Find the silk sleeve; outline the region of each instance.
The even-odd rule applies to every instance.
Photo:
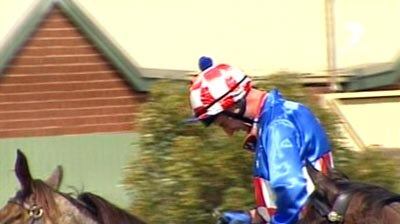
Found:
[[[306,180],[303,175],[302,167],[302,163],[300,155],[300,142],[299,134],[294,126],[290,121],[281,119],[283,120],[277,120],[270,124],[261,138],[264,143],[264,151],[267,155],[268,172],[270,173],[264,176],[269,176],[269,183],[276,196],[276,203],[277,209],[272,218],[272,223],[296,223],[303,205],[307,197]]]

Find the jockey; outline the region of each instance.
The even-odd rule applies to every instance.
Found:
[[[333,165],[328,137],[322,125],[309,108],[298,102],[289,101],[282,97],[281,93],[277,89],[265,92],[252,87],[252,79],[238,69],[226,64],[213,65],[212,59],[202,56],[199,61],[200,73],[192,80],[190,90],[190,99],[191,107],[194,113],[194,118],[190,119],[191,122],[201,121],[207,126],[213,124],[218,125],[230,136],[237,131],[244,131],[248,133],[244,143],[244,148],[254,152],[253,177],[253,184],[255,191],[256,208],[245,213],[250,217],[245,222],[239,222],[244,219],[241,213],[239,220],[235,220],[235,213],[227,213],[230,223],[271,223],[275,224],[282,223],[288,224],[297,222],[308,197],[312,192],[314,188],[305,168],[305,164],[308,160],[319,170],[325,171]]]

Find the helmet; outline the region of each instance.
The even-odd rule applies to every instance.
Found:
[[[190,101],[193,112],[195,116],[195,120],[203,121],[207,126],[215,119],[216,115],[226,110],[245,97],[251,88],[251,79],[243,72],[226,64],[220,64],[215,66],[209,66],[192,80],[190,91]]]

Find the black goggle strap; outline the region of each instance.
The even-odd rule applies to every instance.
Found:
[[[246,100],[243,98],[237,102],[237,104],[239,107],[239,111],[240,112],[236,113],[229,111],[224,111],[221,113],[227,116],[235,119],[240,120],[251,125],[254,123],[253,119],[252,119],[245,117],[244,118],[244,114],[246,110]]]
[[[238,115],[242,117],[243,117],[246,110],[246,100],[243,98],[241,99],[236,103],[239,107],[239,110]]]
[[[239,120],[240,120],[251,125],[255,122],[253,121],[255,120],[244,117],[244,114],[246,110],[246,100],[243,98],[236,103],[239,107],[239,111],[240,112],[236,113],[229,111],[224,111],[220,113],[232,118]],[[208,118],[201,120],[204,125],[208,126],[217,118],[219,114],[211,116],[208,117]]]
[[[217,117],[219,115],[213,115],[215,116],[210,116],[202,120],[200,120],[206,127],[210,126],[214,121]]]
[[[220,101],[224,98],[230,93],[238,87],[242,82],[246,80],[247,76],[244,76],[241,80],[234,85],[231,89],[222,95],[218,98],[216,99],[211,103],[202,109],[202,112],[199,114],[206,113],[208,109],[212,107],[212,106]]]

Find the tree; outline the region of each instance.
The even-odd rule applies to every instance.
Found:
[[[141,136],[139,147],[127,169],[126,178],[124,182],[133,199],[131,212],[144,218],[150,223],[208,223],[212,218],[212,210],[223,204],[226,194],[231,204],[235,197],[228,196],[238,192],[242,194],[232,207],[240,208],[248,207],[252,204],[251,179],[251,154],[240,151],[240,137],[234,138],[226,138],[219,128],[210,127],[206,129],[200,124],[187,125],[182,122],[191,115],[187,95],[187,84],[165,81],[161,81],[152,89],[149,101],[142,106],[137,122]]]
[[[142,105],[136,121],[141,137],[134,155],[126,170],[124,183],[132,199],[131,212],[145,219],[150,223],[171,223],[175,224],[184,223],[214,223],[212,215],[214,209],[248,209],[254,206],[252,182],[252,154],[244,152],[241,147],[244,134],[238,134],[229,139],[219,128],[210,127],[205,128],[200,124],[187,125],[182,122],[192,114],[189,107],[188,90],[188,84],[175,81],[161,81],[153,85],[148,102]],[[348,169],[354,169],[354,164],[360,157],[346,149],[337,127],[339,121],[335,115],[318,105],[298,80],[300,80],[296,74],[279,73],[255,82],[256,86],[262,89],[280,88],[286,98],[305,103],[316,113],[326,128],[333,145],[336,165],[340,169],[347,173]],[[370,170],[365,164],[356,164]],[[368,165],[374,164],[370,160]]]

